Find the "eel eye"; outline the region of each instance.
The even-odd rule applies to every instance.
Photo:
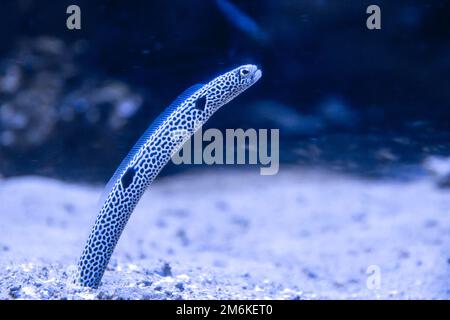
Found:
[[[248,69],[244,68],[243,67],[240,71],[240,75],[243,76],[245,76],[249,74],[250,72]]]

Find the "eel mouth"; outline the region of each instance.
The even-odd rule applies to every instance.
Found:
[[[254,82],[258,81],[261,77],[262,75],[262,71],[259,69],[257,69],[254,73],[253,78],[253,82]]]

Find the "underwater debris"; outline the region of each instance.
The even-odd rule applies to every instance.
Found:
[[[268,41],[268,36],[259,26],[255,21],[236,6],[231,2],[227,0],[216,0],[216,4],[225,17],[233,26],[247,35],[258,42],[264,43]]]
[[[163,277],[172,277],[172,270],[170,264],[168,262],[164,262],[160,269],[156,270],[155,269],[156,274],[157,274]]]

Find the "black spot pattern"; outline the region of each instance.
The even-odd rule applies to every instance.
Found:
[[[195,104],[195,108],[201,111],[205,111],[203,110],[205,109],[207,100],[206,101],[206,96],[204,96],[196,100]]]
[[[76,281],[82,285],[97,288],[100,282],[107,265],[121,234],[130,216],[143,193],[170,159],[182,146],[187,139],[208,120],[211,115],[221,107],[256,82],[251,75],[243,79],[239,74],[240,67],[218,77],[206,84],[183,102],[159,127],[133,157],[124,173],[115,183],[105,201],[99,213],[78,263],[78,272]]]
[[[123,189],[127,189],[130,184],[131,184],[136,172],[134,168],[130,167],[129,167],[123,175],[122,174],[121,181]]]

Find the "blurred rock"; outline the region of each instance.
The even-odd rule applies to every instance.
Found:
[[[124,82],[100,76],[92,70],[86,70],[76,61],[86,49],[84,41],[77,41],[70,45],[59,39],[48,37],[22,39],[6,58],[0,61],[0,155],[3,159],[0,169],[14,167],[17,157],[21,157],[28,152],[32,152],[38,148],[49,153],[61,152],[61,137],[73,143],[83,144],[86,142],[77,139],[79,132],[91,132],[90,143],[101,145],[98,141],[112,138],[112,133],[121,129],[136,115],[143,103],[143,96]]]
[[[83,49],[82,43],[76,43],[70,47],[57,38],[40,37],[40,38],[23,40],[8,58],[4,60],[0,80],[0,93],[3,99],[0,108],[0,144],[4,147],[25,149],[39,146],[45,143],[52,134],[58,134],[55,130],[56,125],[61,122],[75,122],[79,125],[100,125],[104,123],[113,130],[121,128],[141,107],[143,100],[139,94],[135,93],[123,82],[100,79],[92,80],[88,73],[76,64],[76,58]]]
[[[248,121],[249,125],[253,125],[254,127],[269,128],[275,128],[280,129],[281,133],[286,136],[293,135],[313,135],[318,133],[325,129],[325,124],[322,118],[313,114],[311,115],[302,114],[293,107],[271,100],[263,100],[257,102],[250,106],[246,107],[246,113],[249,119],[254,119]]]
[[[332,97],[324,100],[319,107],[319,113],[331,126],[343,128],[354,128],[358,126],[359,122],[358,116],[355,111],[350,108],[342,99],[336,97]]]
[[[436,181],[438,186],[444,188],[450,188],[450,157],[434,156],[430,156],[425,159],[424,164],[425,169],[432,173],[436,177]]]
[[[121,82],[115,81],[107,81],[107,82],[95,84],[86,84],[82,87],[68,94],[64,99],[61,107],[59,111],[60,119],[65,122],[70,122],[75,121],[79,115],[87,124],[94,125],[104,121],[107,126],[112,130],[116,130],[122,127],[134,116],[141,106],[143,101],[142,97],[138,94],[133,93],[128,86]]]

